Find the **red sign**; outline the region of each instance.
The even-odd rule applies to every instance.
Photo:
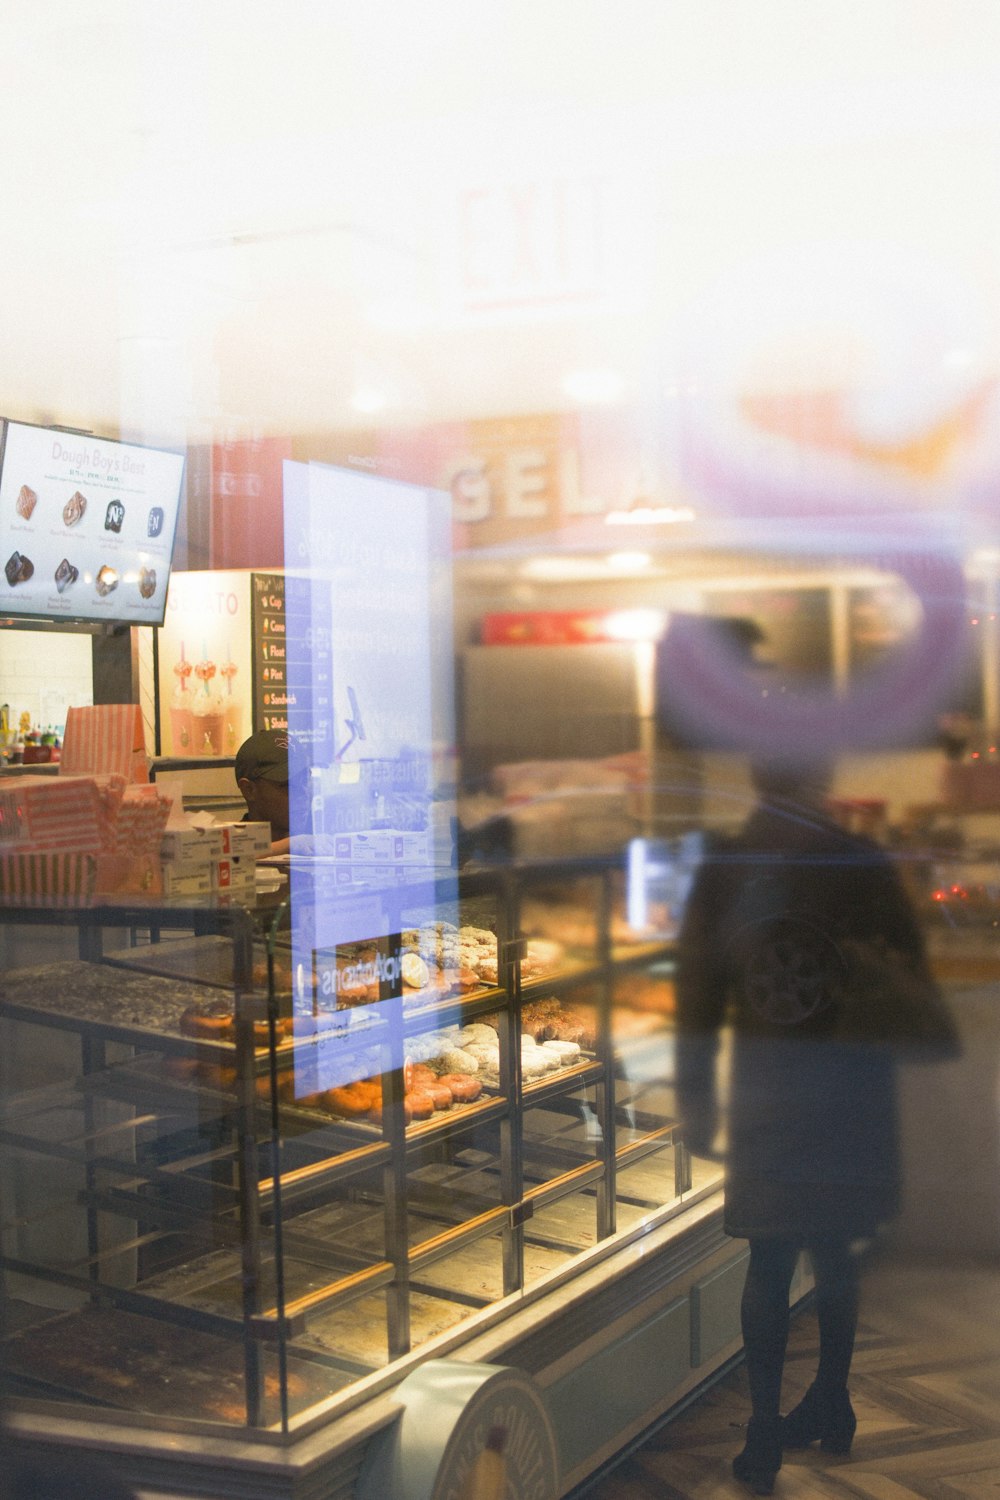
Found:
[[[485,616],[482,623],[482,643],[486,645],[560,645],[605,643],[615,641],[620,638],[610,633],[607,627],[607,614],[602,611],[565,611],[551,612],[494,613]]]
[[[290,440],[283,438],[242,439],[213,445],[211,460],[211,566],[216,569],[273,569],[282,567],[284,560],[284,533],[282,491],[282,463],[291,456]]]

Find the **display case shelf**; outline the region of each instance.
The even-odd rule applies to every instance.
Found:
[[[493,1301],[525,1288],[615,1234],[617,1174],[634,1174],[623,1210],[661,1208],[684,1184],[659,1158],[676,1149],[678,1128],[663,1090],[648,1098],[617,1035],[615,980],[669,961],[670,943],[610,944],[613,862],[482,872],[392,891],[383,902],[382,934],[368,943],[307,948],[301,972],[313,976],[293,993],[287,978],[302,957],[301,914],[290,900],[244,908],[105,904],[95,909],[6,911],[4,923],[76,925],[80,958],[10,968],[0,998],[0,1019],[22,1029],[21,1058],[42,1029],[80,1050],[63,1085],[18,1091],[0,1115],[0,1139],[14,1159],[19,1200],[50,1180],[56,1218],[74,1225],[71,1257],[32,1227],[30,1213],[4,1224],[2,1265],[9,1297],[28,1286],[40,1311],[25,1320],[47,1332],[29,1359],[23,1330],[9,1350],[9,1388],[115,1406],[112,1370],[76,1371],[55,1353],[54,1325],[73,1335],[109,1319],[108,1350],[119,1349],[136,1382],[121,1392],[121,1408],[291,1433],[313,1407]],[[499,981],[425,992],[380,982],[378,997],[338,1009],[321,1000],[318,976],[370,949],[389,955],[436,924],[453,980],[462,932],[493,953]],[[559,962],[523,975],[534,955],[520,929],[520,902],[564,878],[589,897],[595,923],[592,952],[547,942]],[[482,1035],[495,1036],[493,1071],[477,1096],[412,1120],[405,1096],[410,1061],[440,1078],[445,1060]],[[201,1410],[150,1393],[137,1346],[143,1321],[150,1322],[150,1363],[172,1370],[176,1329],[208,1340],[204,1357],[219,1371],[223,1397]],[[587,1032],[582,1050],[549,1048],[548,1071],[536,1077],[521,1029],[556,1030],[563,1024]],[[232,1026],[221,1038],[189,1035],[191,1008],[217,1007],[228,994]],[[359,1079],[375,1101],[365,1117],[336,1113],[336,1091]]]

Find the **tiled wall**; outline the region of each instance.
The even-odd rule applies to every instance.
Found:
[[[63,727],[68,706],[90,704],[94,700],[90,634],[54,633],[8,628],[0,631],[0,702],[9,705],[11,727],[16,728],[21,713],[26,710],[31,715],[32,725]]]

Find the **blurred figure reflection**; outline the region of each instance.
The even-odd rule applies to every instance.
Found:
[[[955,1049],[954,1035],[927,969],[922,936],[894,869],[877,845],[837,827],[823,809],[830,768],[769,763],[753,768],[758,803],[739,835],[711,852],[695,881],[680,935],[678,985],[678,1089],[686,1140],[695,1154],[713,1154],[717,1132],[716,1059],[721,1027],[732,1025],[733,1043],[726,1128],[725,1231],[749,1240],[750,1256],[741,1312],[752,1412],[745,1449],[733,1460],[733,1472],[757,1494],[771,1494],[783,1451],[818,1441],[827,1452],[848,1453],[856,1425],[847,1388],[858,1310],[858,1273],[853,1246],[898,1212],[900,1193],[894,1043],[918,1042],[942,1055]],[[816,1281],[821,1354],[814,1384],[789,1416],[779,1418],[791,1278],[801,1250],[808,1250]]]

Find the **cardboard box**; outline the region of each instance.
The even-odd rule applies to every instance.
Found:
[[[384,865],[393,862],[393,835],[387,830],[373,830],[362,833],[336,834],[334,840],[334,858],[339,862]]]
[[[81,774],[118,774],[135,783],[147,783],[149,778],[141,710],[139,704],[107,704],[68,708],[60,762],[60,775]]]
[[[347,863],[386,865],[419,864],[430,865],[434,851],[432,834],[428,831],[411,832],[386,829],[378,829],[361,832],[335,835],[333,856],[337,861]]]
[[[159,861],[153,856],[97,855],[83,851],[37,850],[0,854],[0,898],[6,902],[50,906],[86,906],[115,895],[140,895],[156,897],[163,893],[162,873]]]
[[[207,862],[199,868],[180,867],[175,863],[169,862],[162,866],[163,896],[176,899],[181,898],[185,899],[211,896],[213,891],[212,872],[211,865]]]
[[[63,849],[95,854],[112,847],[119,808],[127,785],[123,778],[87,776],[65,777],[24,776],[5,782],[0,789],[0,846],[28,846],[35,851]]]
[[[212,862],[213,888],[218,891],[229,891],[233,893],[252,894],[256,890],[255,862],[252,858],[246,856],[237,858],[225,857]]]
[[[224,841],[221,829],[213,828],[166,829],[163,835],[160,846],[160,856],[165,863],[189,864],[200,860],[210,863],[222,858],[224,853]]]
[[[226,856],[242,856],[247,855],[253,858],[270,852],[272,842],[270,826],[267,822],[248,822],[219,823],[214,826],[215,830],[221,833],[223,842],[222,854]]]
[[[392,832],[393,846],[392,859],[395,864],[415,864],[430,865],[434,852],[432,834],[426,831],[417,832]]]

